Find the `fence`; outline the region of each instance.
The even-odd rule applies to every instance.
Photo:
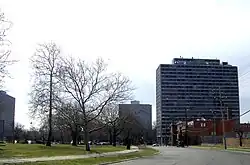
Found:
[[[223,143],[223,137],[221,136],[205,136],[201,137],[201,142],[204,144],[219,144]]]
[[[240,139],[238,138],[227,138],[227,145],[233,147],[239,147],[240,143]],[[242,139],[242,147],[250,147],[250,139]]]

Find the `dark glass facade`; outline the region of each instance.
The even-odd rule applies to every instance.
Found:
[[[158,141],[162,143],[167,143],[170,132],[170,125],[172,122],[190,120],[203,117],[207,119],[227,117],[227,111],[231,110],[232,118],[239,119],[239,98],[238,75],[238,70],[236,66],[232,66],[225,62],[220,63],[220,60],[214,59],[196,59],[174,58],[172,64],[160,64],[156,72],[156,96],[157,130]]]

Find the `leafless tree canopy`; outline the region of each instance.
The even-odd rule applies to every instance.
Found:
[[[117,134],[117,136],[122,132],[125,127],[126,124],[129,123],[133,122],[134,118],[131,117],[132,114],[131,113],[123,114],[119,112],[119,105],[117,104],[113,104],[111,105],[107,105],[104,109],[102,113],[99,118],[101,120]]]
[[[7,34],[6,32],[11,28],[12,23],[5,18],[4,13],[3,14],[0,10],[0,86],[2,87],[4,82],[4,78],[7,76],[9,76],[7,69],[8,66],[11,65],[16,62],[16,60],[12,60],[10,59],[11,49],[11,42],[6,38]]]
[[[112,105],[107,105],[104,109],[102,113],[99,118],[99,120],[103,121],[103,124],[104,122],[109,133],[110,141],[111,144],[113,144],[113,146],[116,146],[117,136],[121,134],[125,127],[125,124],[130,121],[130,116],[128,115],[121,116],[119,113],[119,105],[117,104],[110,104]]]
[[[131,83],[129,79],[125,77],[120,74],[108,73],[106,72],[107,66],[102,59],[97,59],[96,62],[90,65],[83,60],[70,58],[64,61],[63,65],[61,66],[59,75],[61,83],[65,90],[69,98],[75,100],[78,104],[82,113],[87,123],[97,118],[101,113],[106,105],[117,102],[121,102],[127,100],[131,98],[133,88],[131,87]]]
[[[84,60],[76,59],[72,58],[65,59],[60,67],[59,72],[59,78],[61,85],[64,88],[65,96],[68,100],[73,100],[78,103],[79,111],[81,112],[83,120],[82,126],[84,130],[85,140],[86,145],[88,141],[88,134],[94,130],[99,130],[96,128],[89,128],[89,123],[96,120],[100,115],[103,111],[106,106],[113,103],[122,102],[131,98],[133,89],[131,86],[131,82],[128,78],[123,76],[119,73],[107,73],[107,66],[102,59],[98,58],[94,63],[90,64],[86,63]]]
[[[56,78],[56,74],[57,68],[60,58],[59,59],[60,54],[60,50],[56,44],[54,43],[46,43],[44,44],[39,44],[37,49],[34,55],[30,59],[33,71],[33,74],[31,75],[33,84],[32,89],[29,95],[30,95],[30,111],[32,115],[43,114],[49,110],[49,106],[50,96],[49,98],[50,90],[50,82],[52,77],[52,87],[53,85],[52,95],[54,100],[57,99],[59,93],[58,86],[58,82]]]
[[[24,125],[23,125],[19,123],[15,123],[14,130],[14,136],[16,140],[19,140],[21,136],[21,135],[24,131]]]
[[[117,104],[112,104],[107,106],[106,106],[103,111],[100,117],[100,119],[104,121],[106,124],[113,123],[121,118],[119,116],[119,111],[118,107],[119,108]]]
[[[71,131],[77,131],[77,130],[82,124],[82,113],[80,113],[78,105],[73,103],[61,103],[61,105],[57,107],[54,117],[56,126],[59,127],[70,130]],[[79,131],[81,130],[80,128]]]
[[[85,144],[88,143],[89,134],[95,131],[99,130],[106,125],[98,118],[102,113],[105,108],[113,104],[120,103],[131,99],[134,88],[132,87],[131,82],[128,78],[119,73],[109,73],[107,70],[107,66],[103,60],[99,58],[93,63],[88,63],[83,60],[70,57],[68,58],[60,56],[60,50],[55,43],[47,43],[45,44],[40,44],[36,52],[31,59],[31,62],[34,73],[32,76],[33,80],[32,90],[30,94],[31,98],[30,102],[31,108],[31,114],[44,116],[45,112],[49,111],[49,123],[50,130],[52,130],[52,123],[58,126],[62,125],[64,130],[68,128],[72,134],[73,142],[76,142],[80,132],[83,129]],[[54,121],[52,121],[52,107],[53,109]],[[52,131],[49,131],[49,140],[51,137]],[[118,117],[115,113],[114,115]]]

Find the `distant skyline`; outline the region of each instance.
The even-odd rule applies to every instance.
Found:
[[[104,1],[100,0],[93,1],[67,0],[62,1],[56,0],[51,1],[47,0],[0,0],[0,9],[13,24],[12,28],[8,33],[8,38],[12,43],[12,58],[19,60],[17,64],[13,65],[9,70],[13,78],[6,81],[6,87],[9,95],[16,97],[16,121],[21,123],[28,127],[33,120],[28,117],[28,93],[30,90],[29,72],[30,74],[29,57],[35,53],[36,44],[51,41],[56,42],[62,49],[62,54],[68,54],[88,60],[92,60],[100,56],[109,63],[109,68],[114,71],[120,71],[130,78],[138,89],[135,92],[135,99],[143,103],[152,104],[153,114],[153,120],[155,120],[155,72],[159,64],[170,63],[174,57],[197,58],[217,58],[239,67],[241,108],[242,113],[250,108],[250,87],[248,86],[250,79],[250,30],[250,25],[249,21],[250,15],[250,2],[246,0],[212,0],[208,1],[194,0],[187,1],[185,0],[161,0],[157,1],[141,0],[130,0],[124,1],[108,0]],[[250,121],[250,115],[247,115],[242,118],[243,123]]]

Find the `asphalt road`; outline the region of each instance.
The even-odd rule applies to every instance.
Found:
[[[249,165],[250,163],[250,153],[248,154],[235,153],[223,151],[203,150],[199,149],[185,148],[163,147],[157,147],[157,149],[159,149],[161,153],[160,154],[153,157],[134,160],[115,164],[116,165]]]

